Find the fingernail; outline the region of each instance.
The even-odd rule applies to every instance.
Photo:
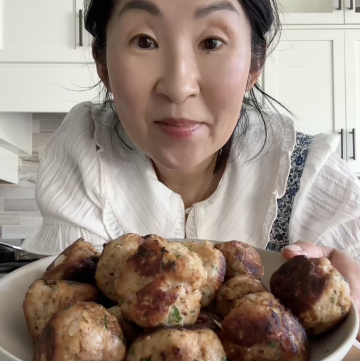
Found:
[[[285,246],[282,250],[288,250],[294,252],[301,252],[303,251],[301,247],[296,245],[287,245],[289,246]]]

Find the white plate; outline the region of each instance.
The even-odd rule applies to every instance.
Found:
[[[0,361],[32,361],[33,351],[32,346],[32,342],[28,333],[25,321],[23,314],[22,305],[26,292],[33,281],[41,277],[44,271],[47,267],[56,257],[50,257],[31,264],[20,269],[8,275],[0,281]],[[311,361],[338,361],[343,359],[352,346],[356,337],[359,326],[359,319],[353,304],[349,315],[345,322],[334,331],[322,339],[312,342]],[[283,258],[279,255],[275,253],[262,250],[258,250],[261,256],[265,269],[265,275],[263,279],[264,284],[268,287],[270,278],[274,271],[278,269],[284,262]]]

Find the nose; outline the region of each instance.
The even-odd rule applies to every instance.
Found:
[[[163,59],[162,64],[163,64],[160,76],[155,86],[155,90],[156,94],[166,97],[169,100],[174,104],[180,104],[190,97],[196,97],[199,93],[200,89],[199,82],[199,73],[195,57],[193,50],[188,47],[185,50],[184,46],[182,49],[179,48],[172,51],[168,51],[162,55]]]

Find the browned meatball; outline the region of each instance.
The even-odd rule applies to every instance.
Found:
[[[215,245],[215,248],[221,251],[225,257],[226,261],[226,274],[227,278],[231,278],[245,274],[248,274],[252,276],[257,279],[261,279],[264,273],[264,267],[262,263],[261,258],[259,254],[254,247],[242,242],[238,241],[231,241],[229,242],[219,243]]]
[[[209,329],[189,330],[178,328],[166,328],[147,333],[141,336],[131,345],[127,357],[127,361],[149,361],[192,361],[196,360],[207,361],[222,361],[226,360],[226,355],[219,339],[215,333]]]
[[[34,361],[121,361],[125,359],[126,353],[126,348],[122,331],[115,316],[107,311],[104,307],[94,303],[79,303],[67,309],[59,312],[49,321],[35,347],[34,354]]]
[[[217,294],[216,299],[216,304],[219,315],[224,318],[229,314],[231,310],[239,299],[248,294],[253,293],[267,291],[266,287],[258,280],[249,275],[244,275],[235,277],[227,281],[220,289]]]
[[[214,248],[214,244],[210,242],[203,243],[189,242],[183,242],[181,243],[191,251],[197,253],[200,258],[207,273],[207,280],[203,287],[200,290],[202,294],[201,305],[203,307],[207,307],[215,297],[216,292],[220,287],[224,281],[225,274],[226,268],[226,263],[224,255],[218,250]]]
[[[39,338],[49,319],[59,311],[65,308],[69,307],[77,302],[84,302],[97,301],[99,297],[99,292],[94,286],[87,284],[82,284],[77,282],[71,281],[37,280],[30,287],[25,297],[23,304],[23,309],[29,331],[34,341]]]
[[[271,290],[276,297],[300,319],[308,333],[315,335],[320,334],[332,329],[346,317],[351,307],[351,296],[349,284],[345,278],[333,267],[328,259],[324,258],[310,259],[305,256],[297,256],[284,264],[272,275],[270,283]]]
[[[114,315],[115,315],[123,331],[126,343],[128,345],[132,343],[138,336],[142,331],[140,327],[133,323],[126,321],[123,317],[119,306],[115,306],[108,309],[108,311]]]
[[[97,266],[96,275],[95,273],[96,284],[106,297],[117,303],[119,298],[115,291],[114,284],[119,275],[120,271],[127,259],[135,253],[140,245],[145,241],[141,236],[134,234],[126,234],[113,241],[106,244]]]
[[[309,360],[309,347],[306,333],[297,318],[288,311],[268,292],[258,292],[260,293],[250,294],[238,300],[236,305],[222,323],[221,334],[221,339],[229,361],[271,361],[275,360],[280,361],[304,361]]]
[[[98,260],[100,256],[93,245],[91,243],[84,241],[84,239],[80,238],[62,252],[47,268],[43,276],[44,279],[55,280],[71,280],[86,283],[94,283],[94,277]]]
[[[135,255],[129,258],[121,271],[118,279],[115,283],[115,288],[119,296],[123,301],[121,305],[121,310],[125,318],[136,323],[140,326],[145,328],[150,327],[183,325],[195,323],[200,310],[201,294],[200,290],[207,278],[206,272],[198,255],[179,243],[170,243],[157,236],[149,236],[138,249]]]

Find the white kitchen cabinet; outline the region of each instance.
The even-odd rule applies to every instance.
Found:
[[[91,64],[18,64],[0,64],[0,112],[59,112],[57,113],[67,112],[74,106],[79,103],[85,101],[98,101],[99,88],[91,89],[99,80],[96,71],[95,65]]]
[[[360,174],[360,30],[346,30],[345,41],[346,71],[346,105],[347,127],[346,137],[347,139],[347,145],[348,163],[354,172]]]
[[[344,30],[287,30],[283,32],[281,40],[276,50],[268,60],[263,77],[265,91],[279,101],[294,113],[297,130],[313,135],[326,132],[339,134],[343,129],[344,135],[344,145],[342,150],[339,143],[338,154],[346,158],[345,134],[346,130],[346,109],[345,76]]]
[[[0,180],[12,183],[18,183],[18,155],[28,155],[32,153],[32,115],[28,113],[0,113]]]
[[[83,63],[91,59],[90,46],[90,37],[84,28],[84,13],[82,0],[0,0],[0,63]]]
[[[345,20],[346,24],[360,24],[360,0],[344,0],[344,2]]]
[[[15,184],[18,183],[18,156],[4,148],[0,147],[0,180]]]
[[[0,112],[0,148],[4,148],[13,153],[19,155],[30,155],[32,152],[32,115],[29,113],[4,113]]]
[[[291,24],[343,24],[345,19],[344,6],[344,2],[351,0],[278,0],[279,7],[282,14],[281,19],[282,23]]]
[[[76,104],[83,101],[96,100],[97,89],[91,89],[99,80],[91,54],[91,36],[84,28],[84,19],[83,0],[0,0],[0,112],[67,112]]]

